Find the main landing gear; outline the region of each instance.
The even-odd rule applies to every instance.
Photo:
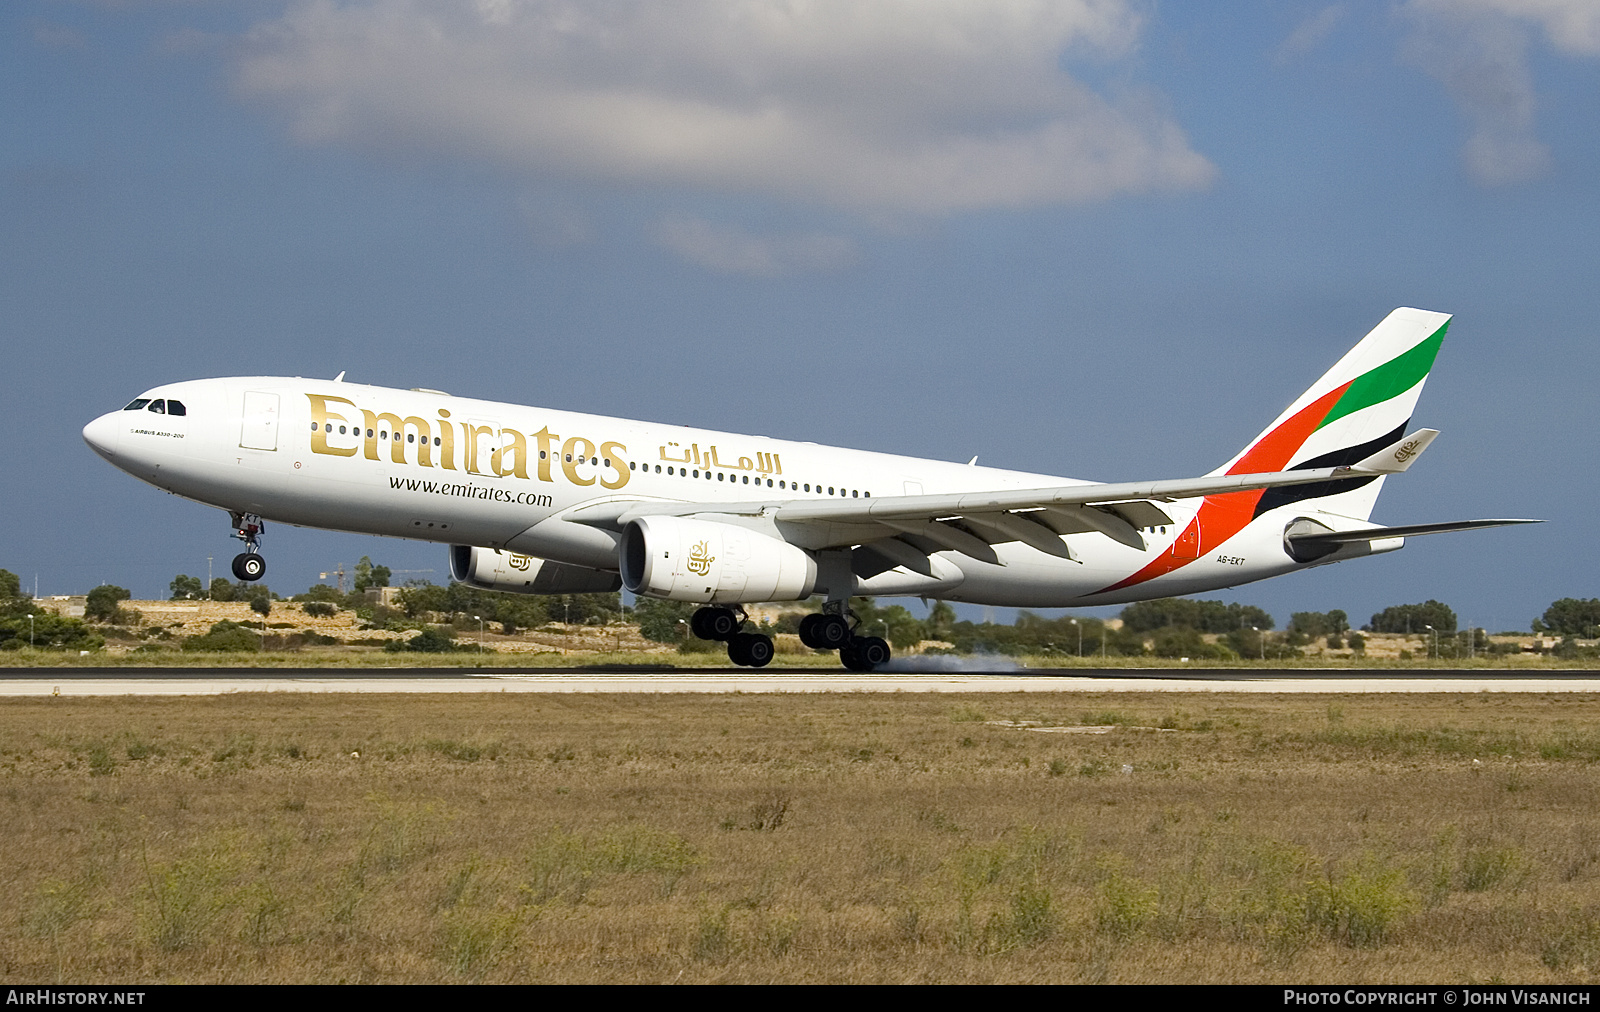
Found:
[[[873,671],[888,663],[892,654],[889,644],[879,637],[853,635],[853,617],[843,602],[825,603],[823,613],[808,615],[800,621],[799,634],[803,643],[811,649],[837,651],[846,669],[859,672]],[[690,619],[690,631],[700,639],[726,642],[730,660],[737,665],[760,668],[770,663],[774,654],[773,640],[767,635],[741,631],[748,619],[742,608],[734,609],[718,606],[699,608]]]
[[[264,521],[259,515],[244,513],[230,513],[235,530],[233,537],[245,543],[246,551],[236,556],[232,561],[232,572],[237,579],[244,582],[253,582],[261,579],[266,569],[265,559],[259,552],[259,542],[264,530]]]
[[[801,621],[798,632],[803,643],[814,650],[839,650],[841,661],[847,669],[860,672],[872,671],[887,663],[892,654],[889,644],[879,637],[862,637],[854,635],[850,612],[844,602],[830,602],[824,605],[824,613],[805,616]]]
[[[690,622],[691,631],[697,638],[726,642],[730,660],[739,666],[763,667],[770,663],[775,652],[772,638],[763,634],[740,631],[748,619],[741,607],[737,613],[731,609],[713,606],[699,609],[692,615]]]

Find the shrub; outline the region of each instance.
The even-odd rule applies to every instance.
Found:
[[[476,647],[462,648],[455,643],[449,630],[436,627],[427,627],[409,640],[391,640],[385,646],[385,650],[392,652],[405,652],[447,653],[465,649],[476,649]]]
[[[255,652],[261,650],[261,637],[255,630],[236,622],[225,620],[214,624],[206,634],[186,637],[181,644],[181,649],[186,652]]]

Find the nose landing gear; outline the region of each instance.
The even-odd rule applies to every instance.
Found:
[[[772,639],[767,635],[740,631],[748,619],[741,607],[737,612],[728,608],[712,606],[699,609],[691,616],[690,627],[694,635],[701,639],[726,642],[730,660],[739,666],[763,667],[770,663],[775,652]]]
[[[232,571],[235,577],[244,582],[253,582],[261,579],[266,569],[265,559],[259,552],[259,542],[264,531],[264,521],[259,515],[244,513],[230,513],[235,530],[233,537],[245,543],[246,551],[236,556],[232,561]]]

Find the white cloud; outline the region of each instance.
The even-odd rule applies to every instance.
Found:
[[[676,216],[661,220],[655,227],[655,239],[662,246],[691,262],[717,272],[769,278],[806,272],[834,270],[853,264],[859,256],[855,245],[849,238],[819,234],[758,236],[734,227],[717,225],[696,217]]]
[[[284,111],[296,135],[307,142],[425,150],[489,160],[523,173],[743,191],[883,212],[941,213],[1092,201],[1119,194],[1204,187],[1215,173],[1158,103],[1108,100],[1061,69],[1065,54],[1113,62],[1131,53],[1142,25],[1134,0],[683,0],[666,4],[647,0],[478,0],[473,4],[396,0],[315,0],[253,30],[236,72],[240,92]]]
[[[1538,26],[1557,50],[1576,55],[1600,55],[1600,4],[1593,0],[1411,0],[1402,9],[1416,29],[1405,50],[1426,71],[1446,86],[1471,128],[1462,155],[1470,174],[1484,185],[1522,182],[1542,174],[1550,162],[1549,148],[1536,136],[1537,99],[1527,60],[1529,27]]]
[[[1301,22],[1282,44],[1275,55],[1274,62],[1281,65],[1301,54],[1312,50],[1328,37],[1347,13],[1346,5],[1340,3],[1324,7]]]
[[[1413,0],[1412,6],[1420,11],[1437,14],[1470,17],[1502,16],[1536,24],[1543,29],[1550,43],[1559,50],[1580,55],[1600,55],[1600,4],[1593,0]]]

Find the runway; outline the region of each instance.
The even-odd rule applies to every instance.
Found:
[[[1322,671],[1300,669],[1195,671],[1181,668],[1110,669],[1022,669],[999,672],[850,673],[804,669],[748,671],[724,668],[659,670],[553,669],[286,669],[66,668],[57,670],[0,669],[0,697],[77,696],[190,696],[261,692],[340,693],[742,693],[892,692],[937,693],[1089,692],[1260,693],[1600,693],[1600,671],[1584,670],[1521,674],[1440,669],[1413,671],[1334,669]]]

